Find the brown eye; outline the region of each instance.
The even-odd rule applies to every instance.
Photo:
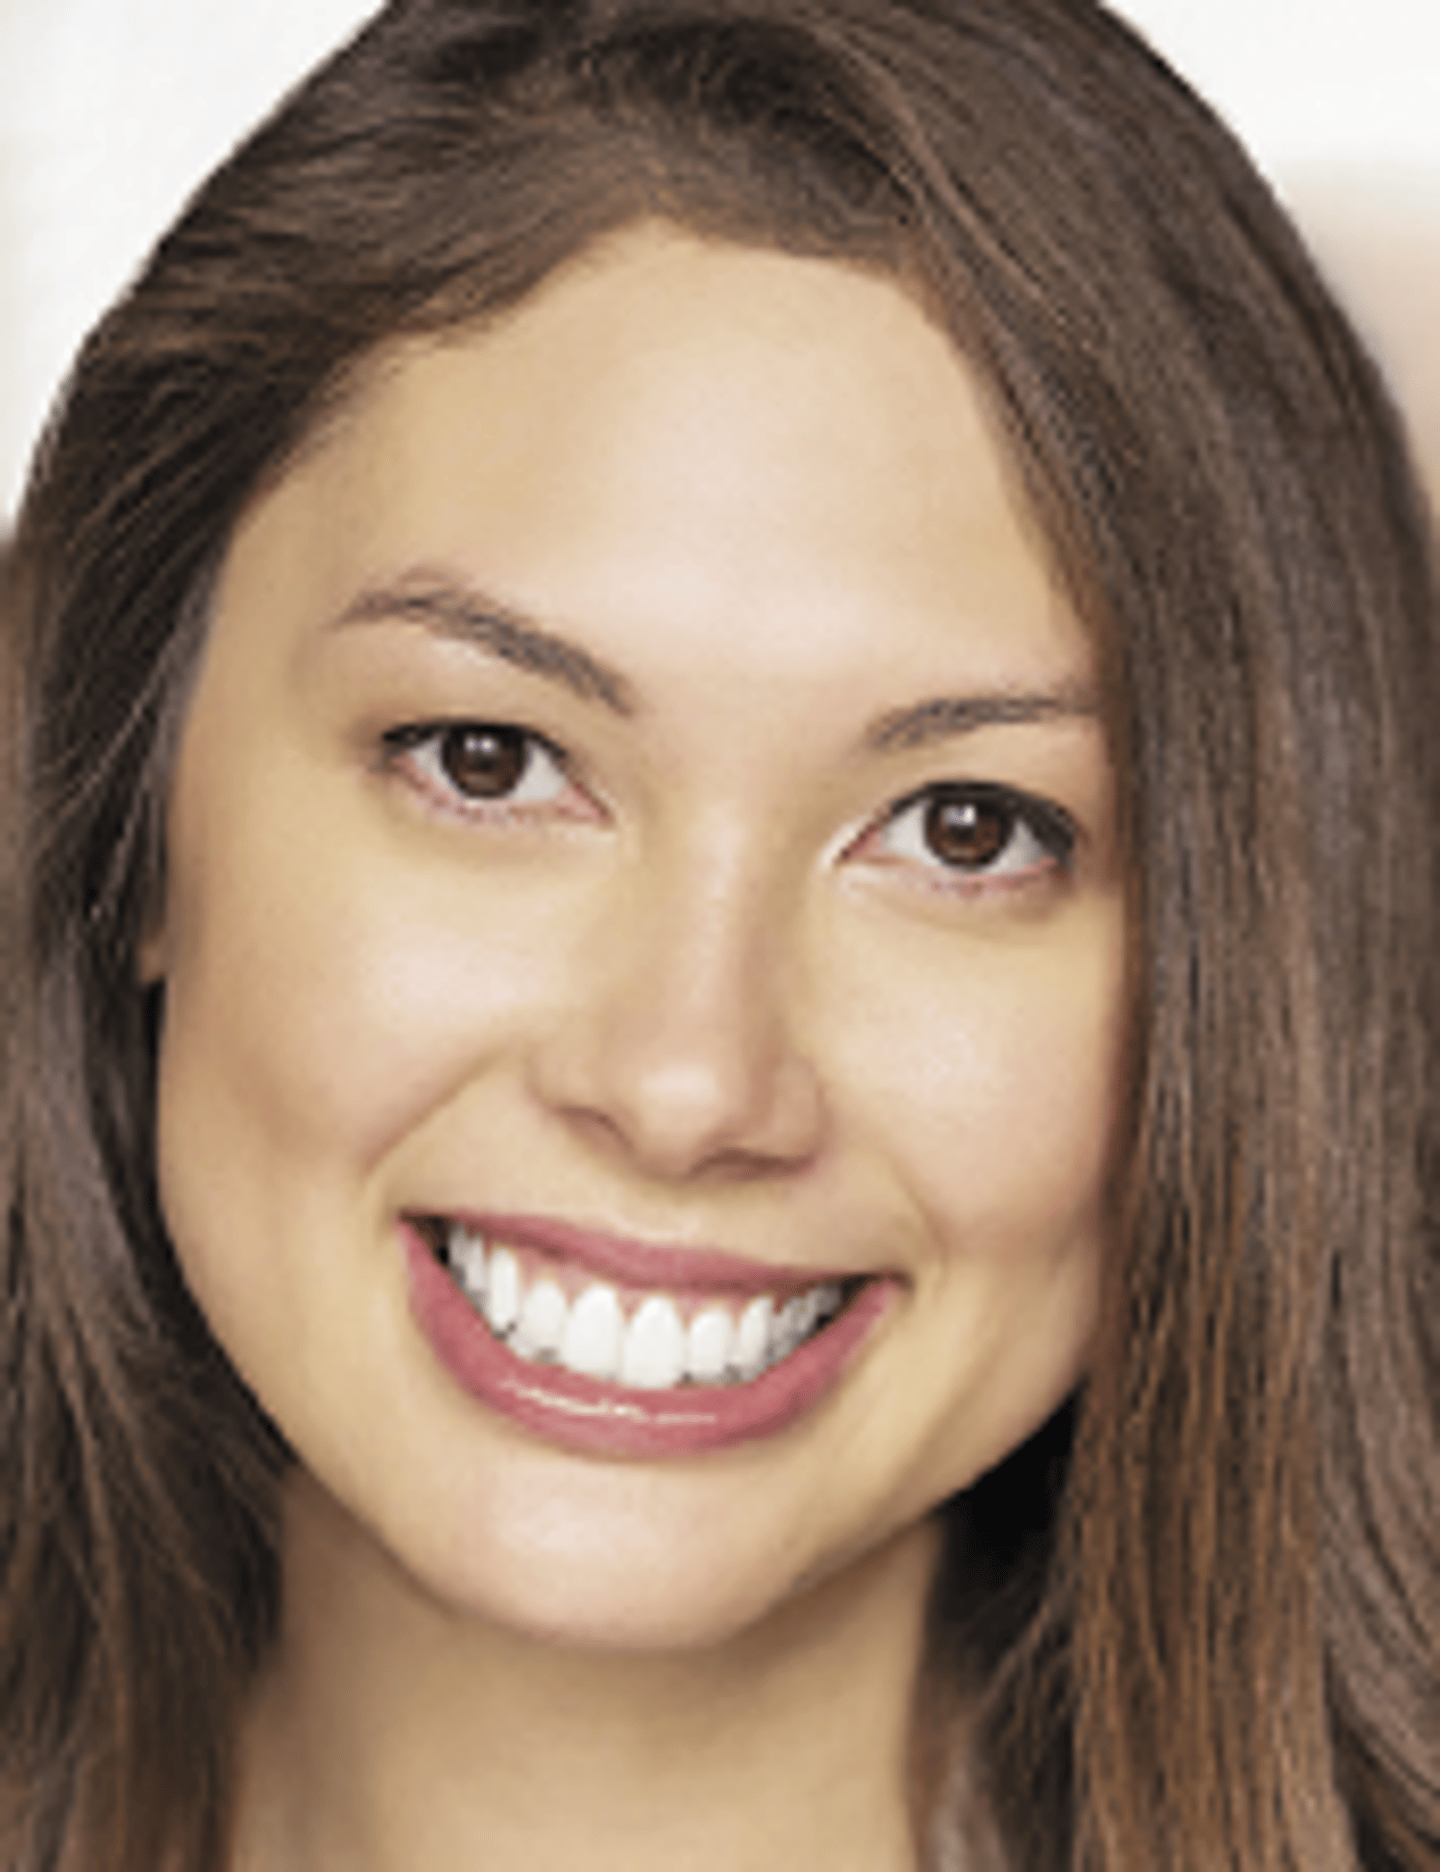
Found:
[[[980,869],[994,864],[1013,838],[1018,815],[1013,804],[999,795],[960,796],[940,793],[931,798],[925,808],[923,826],[925,844],[944,865],[965,869]]]
[[[995,882],[1019,883],[1069,869],[1076,835],[1070,816],[1056,804],[1001,785],[978,783],[942,783],[911,796],[897,807],[879,829],[876,846],[888,859],[900,860],[958,884],[979,886]]]
[[[532,754],[532,738],[523,731],[512,727],[477,724],[460,724],[446,729],[440,737],[438,751],[439,764],[457,791],[470,799],[501,799],[514,792],[526,773]]]
[[[578,806],[582,797],[573,785],[564,753],[536,734],[514,724],[458,721],[410,724],[390,730],[384,737],[388,761],[442,804],[482,815],[489,809],[534,810]]]

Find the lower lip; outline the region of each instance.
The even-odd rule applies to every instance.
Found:
[[[690,1386],[654,1392],[639,1391],[523,1360],[499,1341],[411,1225],[402,1224],[412,1314],[439,1361],[463,1389],[525,1429],[550,1442],[595,1455],[651,1459],[694,1456],[779,1434],[819,1404],[833,1389],[889,1305],[895,1283],[876,1278],[826,1327],[757,1379],[723,1386]]]

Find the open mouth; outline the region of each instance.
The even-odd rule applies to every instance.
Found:
[[[721,1286],[708,1290],[641,1288],[601,1278],[563,1256],[504,1240],[450,1217],[413,1217],[412,1225],[492,1336],[518,1359],[642,1393],[746,1385],[789,1359],[847,1310],[867,1283],[863,1278],[821,1280],[803,1288],[778,1283],[772,1291]]]

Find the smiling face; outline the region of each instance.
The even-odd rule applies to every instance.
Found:
[[[159,1109],[162,1201],[187,1278],[218,1336],[360,1548],[383,1552],[439,1599],[514,1626],[586,1642],[697,1643],[734,1631],[894,1538],[917,1538],[930,1509],[1017,1446],[1074,1386],[1092,1330],[1122,1068],[1125,910],[1092,648],[1056,589],[1013,496],[963,363],[897,286],[835,264],[718,246],[646,228],[573,266],[493,331],[400,351],[372,372],[343,419],[248,515],[229,554],[178,764],[169,824],[168,899],[145,966],[166,980]],[[785,1339],[763,1319],[797,1297]]]

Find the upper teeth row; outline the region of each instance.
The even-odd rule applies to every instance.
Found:
[[[843,1295],[838,1283],[822,1283],[780,1304],[766,1294],[749,1300],[737,1319],[718,1301],[703,1306],[685,1325],[676,1301],[660,1292],[647,1295],[627,1320],[616,1288],[596,1280],[569,1301],[558,1282],[544,1273],[527,1283],[518,1255],[502,1245],[488,1250],[479,1234],[452,1224],[446,1237],[447,1262],[495,1334],[523,1359],[549,1359],[576,1373],[643,1389],[663,1389],[686,1381],[711,1384],[749,1380],[793,1350],[841,1307]]]

